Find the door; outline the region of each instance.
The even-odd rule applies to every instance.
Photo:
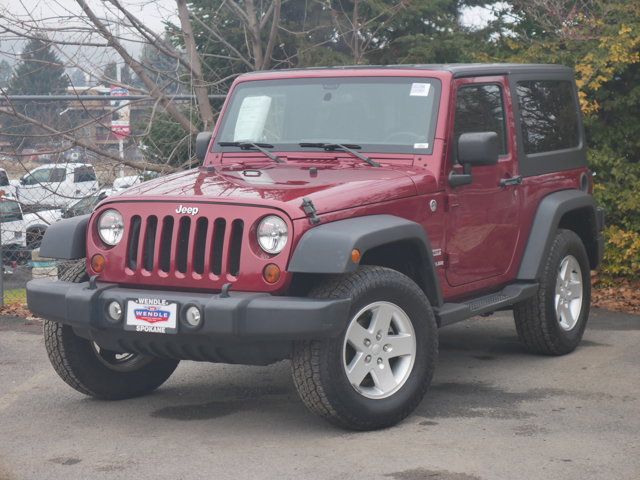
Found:
[[[87,196],[95,194],[98,190],[98,184],[93,166],[86,165],[74,168],[73,180],[72,178],[73,183],[68,186],[69,190],[63,202],[67,205]]]
[[[515,140],[511,129],[512,121],[508,121],[509,96],[505,94],[508,88],[504,77],[496,77],[489,79],[460,79],[455,82],[455,113],[453,121],[453,135],[449,156],[449,170],[461,171],[462,167],[456,163],[457,140],[462,133],[492,131],[498,133],[500,141],[500,156],[497,165],[474,166],[471,171],[473,183],[450,189],[448,224],[446,235],[447,268],[446,275],[448,283],[453,286],[459,286],[496,277],[496,284],[501,281],[500,276],[506,273],[512,263],[519,232],[519,220],[520,200],[517,186],[500,186],[501,180],[517,176]]]

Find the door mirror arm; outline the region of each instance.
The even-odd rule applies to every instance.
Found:
[[[457,162],[463,166],[463,173],[458,173],[452,170],[449,175],[449,184],[453,187],[455,187],[472,183],[472,177],[471,172],[472,166],[491,165],[497,164],[499,159],[499,140],[497,132],[474,132],[461,134],[458,139],[457,148]]]
[[[458,173],[453,169],[449,174],[448,179],[450,186],[455,187],[471,184],[472,182],[472,176],[470,170],[470,165],[466,164],[463,168],[463,173]]]

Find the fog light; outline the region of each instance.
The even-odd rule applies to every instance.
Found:
[[[202,320],[202,316],[199,308],[195,306],[191,306],[186,309],[184,317],[185,322],[191,327],[195,328],[200,326]]]
[[[101,273],[104,269],[106,261],[105,257],[104,256],[100,254],[95,254],[91,259],[91,266],[92,270],[96,273]]]
[[[108,304],[107,311],[108,315],[113,322],[118,322],[122,319],[123,313],[122,307],[119,302],[113,301]]]
[[[280,269],[277,265],[273,264],[267,264],[263,271],[263,276],[266,282],[271,284],[275,284],[280,278],[281,273]]]

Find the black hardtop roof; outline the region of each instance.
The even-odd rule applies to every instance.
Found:
[[[280,72],[310,70],[347,70],[378,69],[410,69],[423,70],[446,71],[451,72],[454,77],[481,76],[499,75],[520,74],[561,74],[573,76],[573,70],[569,67],[553,64],[527,64],[505,63],[452,63],[450,64],[407,64],[385,65],[353,65],[322,67],[313,67],[276,70],[271,72]],[[266,73],[263,71],[251,73]]]

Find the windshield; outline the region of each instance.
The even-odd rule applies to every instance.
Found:
[[[440,89],[440,82],[434,79],[403,77],[369,77],[365,78],[330,78],[277,80],[244,82],[237,86],[223,119],[215,146],[215,151],[233,151],[227,146],[220,146],[217,142],[251,142],[271,144],[275,149],[284,151],[299,150],[299,143],[334,143],[357,144],[365,151],[409,153],[430,153],[432,148]]]
[[[98,199],[98,195],[94,195],[92,196],[84,197],[70,207],[70,210],[92,212],[94,205]]]

